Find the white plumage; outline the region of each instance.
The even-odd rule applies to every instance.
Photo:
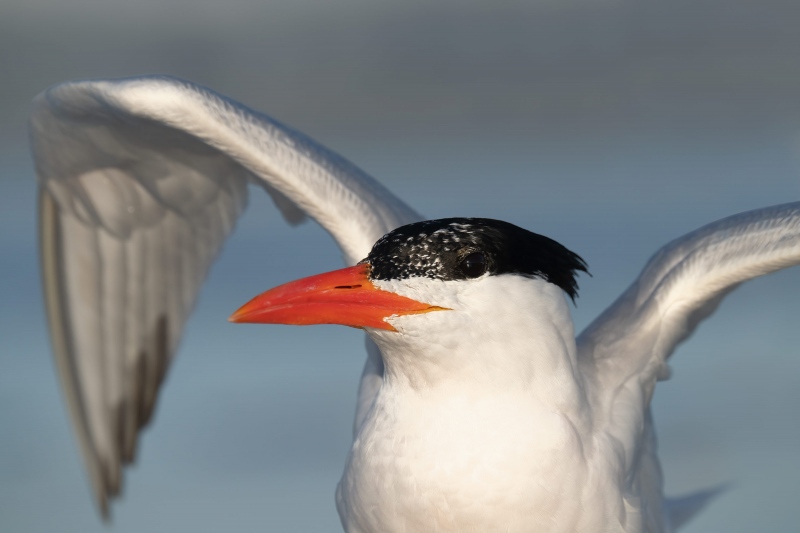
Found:
[[[349,265],[364,257],[381,234],[420,217],[359,169],[299,133],[208,90],[170,78],[139,78],[127,80],[68,83],[55,87],[36,98],[31,124],[33,152],[40,181],[41,250],[50,327],[60,374],[97,498],[103,510],[120,485],[123,464],[132,459],[139,429],[148,422],[162,378],[208,268],[245,204],[248,182],[264,187],[290,222],[309,214],[336,239]],[[535,531],[591,531],[602,520],[611,531],[671,531],[670,516],[661,505],[661,475],[655,452],[649,404],[657,378],[666,376],[666,359],[731,290],[748,279],[800,263],[800,202],[733,216],[675,240],[657,253],[631,287],[574,341],[564,298],[547,283],[531,312],[554,327],[546,330],[560,338],[560,348],[541,348],[555,359],[528,384],[531,394],[506,390],[495,407],[529,404],[526,411],[497,420],[501,434],[534,417],[542,423],[520,432],[533,446],[505,450],[512,456],[521,449],[540,450],[511,462],[482,464],[497,469],[494,480],[521,500],[471,508],[478,496],[461,486],[464,503],[440,500],[452,487],[438,494],[426,492],[422,502],[431,512],[403,513],[401,481],[368,492],[363,503],[351,488],[383,480],[371,469],[348,468],[338,495],[340,511],[349,530],[426,530],[459,531],[485,517],[485,525],[474,530]],[[376,445],[385,444],[375,413],[390,400],[409,410],[408,395],[389,381],[380,395],[384,368],[378,349],[368,343],[368,359],[361,385],[355,426],[357,434],[349,465],[368,460]],[[491,450],[496,440],[471,436],[492,418],[490,406],[449,405],[458,395],[427,398],[425,405],[471,415],[474,419],[454,416],[447,435],[407,444],[430,459],[435,446],[456,464],[449,472],[458,482],[457,451]],[[511,504],[528,508],[534,520],[501,524],[490,513]],[[413,460],[409,466],[431,474],[409,478],[432,486],[449,478],[433,469],[448,462],[432,460],[432,465]],[[391,432],[416,427],[415,437],[442,418],[429,413],[430,420],[405,418]],[[403,360],[389,333],[373,334],[388,360]],[[562,487],[544,497],[535,488],[555,481]],[[510,351],[527,349],[525,339],[510,340]],[[491,305],[491,299],[477,297],[463,301]],[[548,463],[567,470],[573,479],[547,467]],[[499,367],[498,380],[508,379],[509,368]],[[501,471],[510,464],[520,465],[511,476]],[[408,329],[413,316],[395,319]],[[369,517],[354,517],[359,509],[371,509]],[[544,391],[563,393],[563,406],[558,394],[536,397]],[[575,383],[563,377],[567,363]],[[433,313],[429,320],[453,320]],[[546,461],[557,450],[558,460]]]

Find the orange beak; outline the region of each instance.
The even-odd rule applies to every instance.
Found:
[[[293,281],[267,291],[254,298],[235,312],[228,320],[238,323],[260,323],[301,325],[324,324],[338,324],[359,328],[366,327],[396,331],[385,319],[394,316],[424,313],[444,309],[379,289],[368,278],[369,264],[362,264]]]

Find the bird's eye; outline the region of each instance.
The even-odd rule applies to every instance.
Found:
[[[485,257],[482,252],[473,252],[466,256],[461,262],[459,266],[462,273],[468,278],[476,278],[482,275],[486,270],[487,266]]]

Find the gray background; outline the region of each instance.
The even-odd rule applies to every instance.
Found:
[[[800,199],[800,4],[780,1],[437,2],[189,1],[2,0],[0,7],[0,487],[0,531],[339,531],[332,495],[348,449],[356,383],[363,360],[362,334],[349,328],[236,327],[224,319],[254,294],[283,281],[341,266],[338,250],[313,222],[292,230],[279,219],[269,201],[254,191],[250,209],[211,274],[167,382],[154,423],[144,436],[137,465],[128,472],[123,501],[115,505],[112,526],[105,528],[96,515],[66,417],[49,352],[39,288],[35,236],[35,181],[27,152],[25,123],[29,99],[49,85],[70,79],[164,73],[205,84],[300,129],[354,161],[427,216],[480,216],[502,218],[555,238],[587,259],[594,277],[584,277],[574,319],[581,329],[623,290],[658,246],[707,222],[748,209]],[[660,385],[654,401],[668,492],[677,494],[721,483],[731,486],[686,532],[795,531],[800,479],[800,327],[800,268],[746,284],[675,354],[673,380]]]

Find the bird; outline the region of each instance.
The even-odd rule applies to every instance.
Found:
[[[331,322],[365,330],[367,356],[358,391],[352,445],[335,499],[346,532],[489,531],[526,532],[608,531],[664,533],[677,530],[719,491],[713,488],[679,499],[665,498],[650,404],[657,381],[669,378],[669,355],[744,281],[800,264],[800,201],[732,215],[673,240],[656,252],[627,290],[581,333],[576,336],[568,304],[578,296],[577,276],[589,270],[582,257],[549,238],[500,220],[473,218],[427,220],[352,163],[294,129],[211,90],[174,77],[146,77],[68,82],[49,88],[34,99],[30,121],[31,150],[39,183],[39,242],[47,318],[59,377],[97,505],[104,517],[121,486],[124,466],[134,459],[139,434],[151,419],[159,391],[205,276],[246,204],[249,184],[264,189],[290,224],[311,217],[334,238],[342,252],[346,268],[287,283],[258,295],[231,316],[231,321],[307,325]]]

